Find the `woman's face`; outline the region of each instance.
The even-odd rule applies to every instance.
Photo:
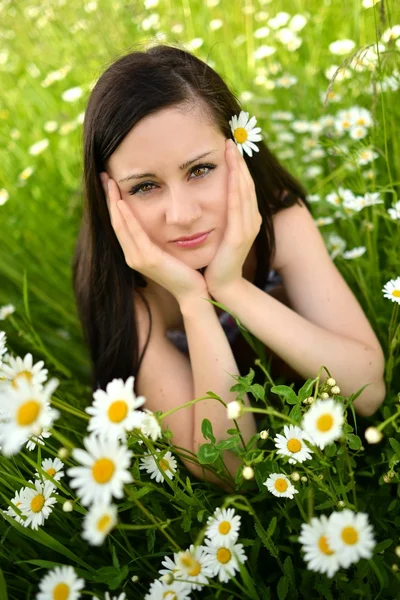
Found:
[[[107,173],[119,186],[121,198],[126,202],[153,243],[194,269],[202,268],[210,263],[223,238],[227,222],[228,167],[225,158],[225,136],[214,127],[208,123],[197,107],[191,109],[174,107],[161,110],[144,118],[131,130],[108,160]],[[194,248],[180,247],[172,240],[212,230],[205,242]]]

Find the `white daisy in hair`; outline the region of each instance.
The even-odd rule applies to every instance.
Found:
[[[48,370],[42,368],[45,364],[43,360],[39,361],[33,366],[33,357],[31,353],[28,353],[24,358],[8,355],[7,362],[4,362],[0,369],[0,377],[4,377],[10,382],[15,390],[23,377],[30,383],[32,382],[40,387],[47,380],[48,374]]]
[[[73,458],[83,466],[69,468],[66,473],[71,478],[70,487],[76,488],[76,492],[85,507],[93,503],[101,503],[110,504],[112,497],[122,498],[124,494],[123,489],[124,484],[133,483],[133,478],[129,470],[132,453],[126,446],[120,444],[118,440],[92,434],[82,440],[87,451],[76,448],[72,451]]]
[[[115,526],[117,523],[117,506],[110,504],[93,504],[86,514],[83,525],[83,530],[81,535],[83,539],[87,540],[89,544],[97,546],[102,544],[109,533]]]
[[[374,548],[376,544],[373,529],[368,520],[368,515],[365,513],[355,513],[347,508],[342,511],[332,513],[327,524],[326,535],[329,546],[337,553],[340,564],[345,568],[363,558],[369,559],[372,558]]]
[[[207,527],[205,534],[215,545],[234,544],[238,540],[241,519],[240,515],[235,515],[235,510],[232,508],[218,508],[215,511],[213,516],[209,517],[207,521]]]
[[[243,151],[247,153],[252,158],[252,151],[258,152],[259,148],[253,143],[262,140],[262,136],[260,135],[261,129],[260,127],[255,127],[257,120],[254,116],[249,120],[249,113],[241,111],[238,118],[235,114],[229,122],[235,143],[243,157]]]
[[[80,591],[84,588],[85,584],[84,579],[78,578],[74,570],[71,566],[58,566],[48,572],[39,584],[39,591],[36,597],[36,600],[52,600],[60,598],[67,600],[78,600],[81,596]]]
[[[36,479],[34,488],[26,487],[22,496],[21,497],[22,501],[20,507],[21,513],[27,517],[24,521],[23,525],[26,527],[30,526],[32,529],[37,530],[39,526],[43,525],[45,520],[49,517],[52,511],[52,507],[56,502],[56,498],[52,496],[55,490],[54,486],[50,481],[42,482]]]
[[[116,378],[107,384],[106,391],[99,389],[93,393],[94,401],[90,407],[85,408],[85,412],[92,416],[88,425],[88,431],[106,435],[109,437],[125,440],[127,431],[130,431],[138,425],[138,412],[136,409],[143,405],[146,400],[144,396],[135,397],[134,388],[134,376],[130,376],[125,382],[120,378]]]
[[[343,405],[330,398],[323,400],[318,400],[312,404],[308,411],[304,414],[302,422],[302,428],[311,439],[316,446],[323,449],[332,442],[337,440],[341,437],[343,432],[344,414]]]
[[[47,382],[44,387],[38,385],[23,378],[19,380],[18,387],[14,388],[10,383],[0,387],[0,402],[6,415],[2,428],[2,452],[7,456],[16,454],[32,435],[39,435],[43,428],[48,429],[52,427],[53,421],[61,415],[58,411],[50,407],[51,396],[59,384],[58,380],[54,378]]]
[[[149,474],[151,479],[155,479],[158,484],[165,480],[165,474],[172,479],[177,469],[177,462],[169,450],[158,459],[159,465],[157,463],[153,454],[149,453],[140,459],[140,464],[139,469],[144,470]],[[156,455],[160,454],[163,451],[156,451]]]
[[[170,557],[165,557],[162,565],[167,568],[159,570],[160,575],[165,575],[172,574],[176,581],[184,580],[191,590],[201,590],[208,582],[208,578],[213,576],[213,570],[210,564],[210,558],[204,546],[195,546],[191,544],[188,550],[182,552],[174,553],[174,562]]]
[[[17,491],[16,491],[14,496],[11,501],[11,503],[21,510],[21,506],[23,498],[26,488],[24,487]],[[14,506],[10,505],[4,513],[14,518],[18,523],[23,524],[25,520],[15,511]]]
[[[307,563],[307,569],[325,574],[331,578],[339,570],[340,566],[337,553],[329,546],[326,535],[328,519],[325,515],[321,515],[320,519],[315,517],[311,518],[310,523],[303,523],[301,527],[301,532],[298,541],[303,544],[302,549],[305,553],[304,559]]]
[[[389,280],[384,286],[382,290],[384,297],[389,299],[400,304],[400,276],[395,279]]]
[[[63,466],[64,468],[64,463],[57,457],[53,459],[47,458],[42,461],[41,468],[56,481],[60,481],[60,480],[64,475]],[[40,474],[36,471],[34,477],[40,479],[44,481],[48,481],[44,476]]]
[[[210,562],[213,572],[213,576],[218,576],[219,582],[226,582],[235,576],[235,572],[240,571],[239,563],[243,564],[247,559],[242,544],[236,544],[214,545],[210,540],[206,539],[205,541],[207,553],[210,555]]]
[[[144,600],[165,600],[169,598],[172,600],[191,600],[190,592],[191,590],[190,586],[182,582],[174,581],[171,583],[166,583],[157,579],[150,586],[149,594],[146,594]]]
[[[267,479],[264,483],[263,483],[273,495],[278,496],[284,497],[292,499],[295,493],[299,493],[285,474],[281,473],[272,473]]]
[[[291,425],[290,426],[284,425],[284,435],[277,434],[274,440],[275,444],[278,449],[277,454],[290,457],[288,461],[290,464],[301,463],[312,458],[311,454],[314,452],[305,444],[305,440],[312,442],[308,435],[299,427]]]

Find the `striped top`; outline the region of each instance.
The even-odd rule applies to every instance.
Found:
[[[223,328],[230,343],[234,341],[239,331],[239,330],[233,317],[227,312],[224,311],[218,315],[219,320]],[[167,336],[174,344],[178,349],[184,352],[188,353],[188,347],[186,334],[183,330],[167,330]],[[270,270],[266,283],[263,289],[266,293],[283,282],[281,277],[275,270]]]

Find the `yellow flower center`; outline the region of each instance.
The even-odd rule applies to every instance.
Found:
[[[231,528],[231,523],[230,525],[229,521],[222,521],[218,526],[218,532],[223,534],[224,535],[225,535],[230,532]]]
[[[201,570],[201,566],[200,564],[190,553],[186,552],[181,557],[181,562],[183,566],[187,572],[189,576],[193,576],[193,577],[197,576],[200,572]]]
[[[320,551],[326,555],[333,555],[334,553],[335,552],[331,550],[328,544],[326,536],[321,536],[319,540],[318,544]]]
[[[274,484],[275,485],[275,489],[279,492],[285,492],[288,487],[288,484],[286,480],[282,478],[280,478],[276,480]]]
[[[365,124],[365,119],[361,117],[358,120],[357,118],[356,124],[362,126]]]
[[[237,127],[234,132],[234,136],[237,142],[241,144],[242,144],[247,140],[248,136],[247,130],[246,129],[242,127]]]
[[[316,424],[318,430],[325,432],[330,430],[332,428],[333,422],[333,417],[329,414],[324,414],[319,417]]]
[[[17,411],[16,420],[19,426],[28,426],[35,422],[40,412],[41,407],[40,403],[36,400],[28,400],[22,404]]]
[[[108,417],[112,423],[119,423],[124,420],[128,412],[128,406],[124,400],[115,400],[110,406],[108,410]]]
[[[25,378],[29,383],[32,379],[32,373],[29,371],[22,371],[18,373],[12,381],[12,386],[15,390],[16,389],[18,388],[18,384],[17,379],[21,377],[25,377]]]
[[[111,521],[111,518],[107,513],[97,520],[97,529],[101,532],[103,532],[107,530],[109,525]]]
[[[45,502],[45,497],[41,494],[37,494],[39,495],[34,496],[32,500],[30,505],[32,512],[37,513],[41,511],[43,507]]]
[[[358,542],[358,533],[353,527],[349,526],[342,529],[341,536],[343,540],[346,544],[353,545]]]
[[[70,587],[65,583],[59,583],[54,587],[53,592],[53,600],[68,600],[68,599],[70,595]]]
[[[216,556],[218,561],[223,564],[227,564],[231,559],[232,554],[231,553],[229,549],[222,547],[218,549]]]
[[[169,590],[169,591],[164,592],[163,597],[164,598],[168,598],[169,596],[169,600],[177,600],[177,596],[176,596],[175,592]]]
[[[50,476],[54,477],[55,473],[56,475],[56,470],[54,468],[50,468],[46,471]]]
[[[167,460],[165,459],[161,459],[159,462],[160,467],[165,471],[169,469],[169,464]]]
[[[394,289],[392,293],[393,297],[400,297],[400,289]]]
[[[97,483],[101,483],[102,484],[106,483],[110,480],[113,475],[115,470],[115,466],[113,461],[107,458],[101,458],[96,461],[92,467],[92,471],[93,477]]]
[[[297,439],[293,438],[288,441],[287,446],[288,450],[293,453],[296,453],[300,451],[302,446],[301,442]]]

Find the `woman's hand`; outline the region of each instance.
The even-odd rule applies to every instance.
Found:
[[[254,183],[244,159],[233,141],[229,139],[226,143],[226,150],[225,155],[229,170],[228,191],[228,222],[224,237],[213,259],[204,272],[204,276],[210,294],[215,298],[218,291],[229,286],[236,281],[242,278],[243,265],[262,224],[262,218],[258,209]]]
[[[180,302],[192,297],[208,296],[207,288],[204,278],[200,273],[186,265],[181,261],[165,252],[152,242],[134,215],[127,203],[122,201],[118,184],[103,171],[100,176],[108,207],[111,223],[124,253],[125,259],[128,266],[154,281],[166,289]]]

